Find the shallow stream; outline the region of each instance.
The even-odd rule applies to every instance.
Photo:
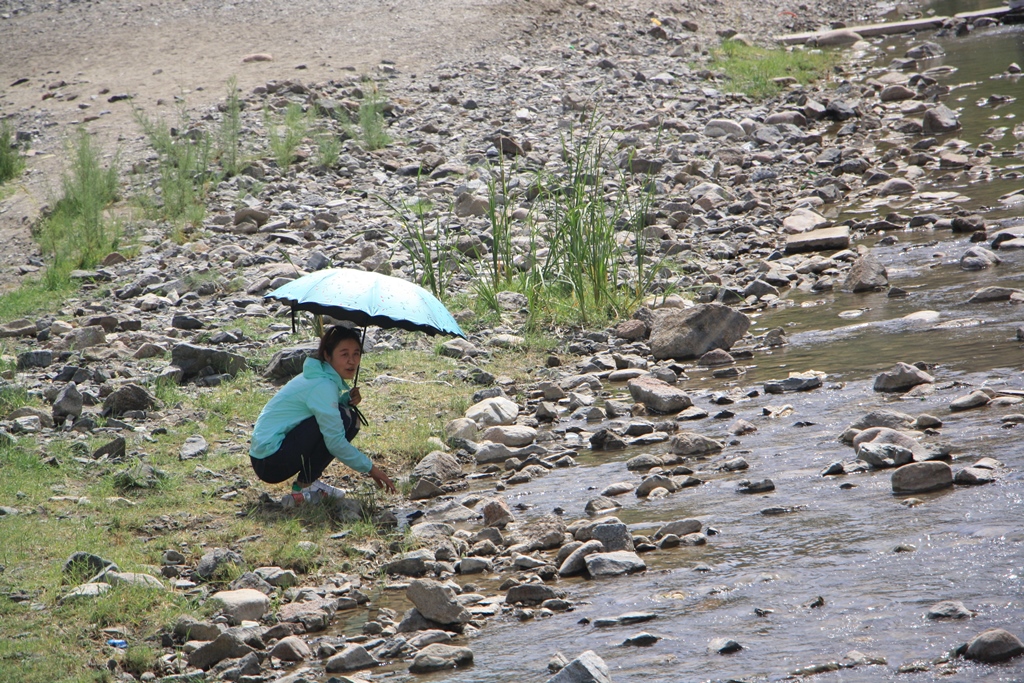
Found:
[[[682,425],[728,441],[727,427],[738,417],[754,423],[759,429],[701,466],[695,475],[708,483],[658,500],[641,501],[627,493],[618,516],[636,533],[652,532],[663,522],[694,516],[720,532],[705,545],[646,553],[647,573],[605,581],[561,580],[577,609],[527,623],[500,616],[464,642],[475,652],[475,667],[416,679],[472,683],[547,680],[546,662],[558,650],[571,658],[590,648],[606,660],[616,683],[661,681],[776,680],[799,668],[841,659],[851,649],[887,658],[888,666],[867,666],[814,676],[815,681],[1024,681],[1024,657],[996,667],[959,661],[954,675],[894,673],[901,664],[930,661],[989,627],[1001,627],[1024,637],[1024,451],[1022,429],[1002,429],[1001,416],[1022,411],[1019,405],[950,413],[948,402],[969,392],[967,385],[1024,390],[1021,368],[1024,351],[1014,335],[1024,312],[1015,304],[965,304],[972,291],[985,285],[1023,286],[1024,252],[999,252],[1005,263],[983,272],[961,272],[957,261],[970,244],[966,236],[922,230],[894,232],[897,244],[875,248],[894,285],[909,291],[907,298],[889,298],[884,294],[787,294],[788,304],[754,315],[753,333],[784,326],[790,344],[740,363],[747,373],[734,381],[712,380],[710,371],[692,367],[683,385],[712,416],[725,409],[736,415]],[[890,470],[823,478],[819,472],[831,462],[853,459],[853,451],[836,440],[845,427],[873,408],[939,416],[945,424],[936,440],[954,445],[954,470],[987,455],[1005,464],[995,484],[922,495],[923,504],[908,508],[890,491]],[[1021,82],[990,79],[1013,61],[1024,64],[1024,25],[989,28],[963,38],[917,37],[942,43],[948,54],[940,62],[958,69],[939,80],[955,87],[946,104],[963,108],[961,138],[975,146],[989,140],[981,135],[991,127],[1009,127],[995,148],[1012,151],[1017,143],[1010,130],[1024,121],[1024,98],[997,109],[975,106],[991,94],[1022,94]],[[565,509],[567,521],[581,516],[584,504],[611,482],[636,480],[623,463],[641,452],[658,452],[663,445],[604,454],[581,447],[578,468],[560,470],[504,493],[510,504],[527,506],[520,518],[549,514],[557,505]],[[898,361],[934,363],[938,387],[933,395],[907,402],[871,391],[872,378]],[[721,406],[710,403],[710,392],[760,388],[764,381],[811,369],[828,373],[824,387],[805,393],[760,396]],[[1019,189],[1024,180],[998,177],[982,182],[965,174],[926,189],[964,193],[970,207],[995,207],[999,196]],[[927,608],[940,600],[960,600],[978,615],[961,621],[926,621]],[[633,611],[652,612],[657,619],[636,626],[596,628],[579,620],[614,616]],[[753,497],[736,492],[738,480],[772,478],[777,491]],[[730,637],[744,646],[740,652],[725,656],[708,652],[709,640]],[[644,630],[663,638],[650,648],[622,647],[622,641]],[[902,55],[912,38],[887,39],[880,65]],[[750,462],[750,471],[731,474],[717,469],[725,458],[740,455]],[[979,8],[971,3],[942,3],[934,7],[939,15]],[[850,211],[918,211],[917,205],[846,208]],[[764,407],[789,405],[793,413],[776,418],[762,416]],[[905,315],[926,310],[937,314],[925,323],[904,320]],[[760,512],[775,505],[797,509],[790,514],[767,516]],[[478,575],[459,579],[487,589],[492,579]],[[1015,216],[1012,209],[987,212],[989,221]],[[1020,155],[997,160],[1004,169],[1022,164]],[[915,552],[893,552],[900,543],[916,546]],[[876,233],[861,240],[873,247],[883,235]],[[401,610],[401,599],[384,602]],[[757,617],[755,607],[773,612]],[[808,607],[820,595],[823,606]]]

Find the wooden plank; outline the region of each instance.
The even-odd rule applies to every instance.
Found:
[[[971,20],[985,17],[1000,18],[1010,12],[1009,6],[1000,7],[983,10],[971,11],[958,13],[954,15],[957,18]]]
[[[941,16],[906,21],[847,27],[843,29],[858,33],[863,37],[870,37],[903,33],[912,31],[936,29],[941,27],[948,17]],[[780,43],[786,45],[802,44],[813,38],[831,31],[819,31],[778,36],[774,39]]]

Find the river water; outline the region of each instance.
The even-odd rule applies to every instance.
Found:
[[[546,662],[558,650],[571,658],[590,648],[607,661],[615,682],[777,680],[800,667],[840,660],[851,649],[886,658],[888,666],[865,666],[814,676],[815,681],[1023,681],[1024,657],[997,667],[957,661],[952,670],[897,674],[897,666],[932,660],[989,627],[1002,627],[1024,638],[1024,448],[1020,428],[1004,430],[999,418],[1024,408],[1011,405],[950,414],[948,403],[977,386],[1022,390],[1022,348],[1014,333],[1024,314],[1015,304],[966,305],[970,292],[985,285],[1022,286],[1024,253],[1000,253],[1004,264],[984,272],[962,272],[956,262],[969,245],[966,236],[924,230],[895,232],[895,245],[875,247],[894,284],[910,292],[907,298],[889,298],[884,294],[788,294],[783,306],[754,315],[753,332],[784,326],[791,343],[741,364],[748,372],[732,384],[710,378],[710,372],[692,367],[683,385],[712,416],[725,409],[759,428],[725,450],[728,457],[743,455],[751,470],[737,474],[718,471],[722,457],[695,466],[704,484],[659,500],[641,501],[627,494],[618,516],[636,533],[652,532],[663,522],[694,516],[720,531],[704,546],[646,553],[647,573],[605,581],[561,580],[577,609],[524,624],[509,617],[494,617],[482,631],[463,640],[476,654],[474,667],[415,679],[472,683],[547,680]],[[910,508],[890,492],[890,470],[826,478],[819,474],[830,462],[853,459],[853,451],[835,438],[855,419],[877,407],[938,416],[945,423],[937,440],[954,446],[954,470],[987,455],[1005,464],[996,484],[921,495],[924,503]],[[954,88],[946,104],[960,109],[964,128],[957,136],[973,145],[992,141],[998,151],[1012,152],[1018,145],[1010,130],[1024,120],[1024,98],[999,108],[976,106],[990,95],[1021,93],[1021,82],[990,78],[1015,61],[1024,64],[1024,25],[988,28],[962,38],[894,37],[880,44],[878,63],[884,65],[916,41],[937,40],[948,52],[938,63],[957,68],[938,80]],[[580,467],[554,471],[524,487],[510,487],[506,500],[528,507],[520,518],[546,514],[561,505],[570,520],[579,516],[586,501],[611,482],[636,480],[623,463],[640,452],[660,452],[657,446],[602,455],[580,448]],[[1023,179],[1011,177],[1021,162],[1020,153],[995,160],[1002,170],[984,180],[967,174],[924,184],[923,190],[960,193],[966,201],[934,200],[940,212],[953,206],[998,207],[998,196],[1020,189]],[[906,402],[871,391],[872,378],[898,361],[934,363],[938,389],[930,396]],[[812,369],[828,373],[824,387],[805,393],[755,397],[724,406],[711,405],[710,392],[761,387],[762,381]],[[924,616],[929,606],[941,600],[960,600],[978,615],[961,621],[928,621]],[[581,621],[633,611],[653,612],[655,620],[637,626],[597,628]],[[845,206],[846,215],[922,210],[904,199],[902,204]],[[739,479],[773,479],[777,491],[753,497],[736,492]],[[728,416],[686,425],[703,434],[728,440]],[[720,636],[735,639],[744,649],[730,656],[709,653],[708,642]],[[622,641],[643,630],[663,638],[651,648],[622,647]],[[933,7],[939,15],[980,8],[974,3],[942,3]],[[506,576],[465,577],[486,593]],[[762,417],[764,407],[789,404],[793,413],[777,418]],[[911,322],[903,316],[925,310],[938,313],[932,322]],[[788,515],[766,516],[760,511],[776,505],[797,509]],[[988,220],[1014,218],[1014,211],[1000,208],[986,212]],[[1008,128],[1002,139],[982,136],[993,127]],[[402,610],[402,599],[389,593],[382,602]],[[379,675],[399,681],[409,674],[393,671]],[[860,242],[873,247],[882,235],[870,235]],[[896,553],[899,544],[912,544],[917,551]],[[807,606],[820,596],[823,606]],[[773,612],[758,617],[754,608]]]

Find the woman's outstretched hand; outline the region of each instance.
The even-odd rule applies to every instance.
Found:
[[[391,493],[396,493],[396,488],[390,478],[375,463],[368,474],[373,480],[378,488],[384,489]]]
[[[349,393],[349,405],[354,407],[358,405],[361,401],[361,395],[359,387],[353,387]]]

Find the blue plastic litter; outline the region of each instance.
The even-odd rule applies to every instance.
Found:
[[[121,649],[125,649],[129,646],[127,640],[121,639],[109,639],[106,645]]]

